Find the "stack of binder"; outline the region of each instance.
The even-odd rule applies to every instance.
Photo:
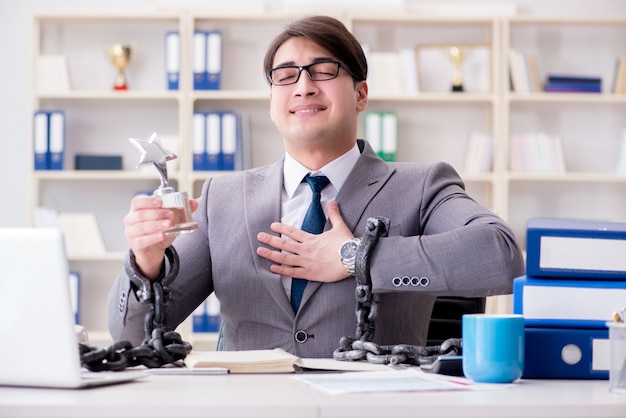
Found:
[[[198,111],[193,114],[193,171],[224,171],[241,170],[249,168],[249,146],[244,128],[246,124],[239,115],[231,111],[210,111],[204,112]]]
[[[526,275],[515,279],[513,288],[514,312],[525,316],[525,355],[524,378],[587,379],[608,379],[609,361],[609,349],[607,321],[611,320],[613,312],[626,306],[626,223],[537,218],[530,220],[527,229],[527,258]]]
[[[395,112],[387,111],[369,111],[365,116],[365,136],[376,153],[385,161],[396,161],[398,142],[398,117]]]
[[[33,116],[33,133],[34,167],[35,170],[63,170],[64,166],[65,132],[65,113],[60,110],[44,111],[46,110],[37,110]]]
[[[201,333],[218,332],[221,324],[220,303],[213,292],[205,301],[197,307],[192,314],[192,328],[194,333]]]
[[[193,82],[194,90],[219,90],[221,86],[222,60],[222,35],[220,31],[212,30],[214,31],[195,31],[193,38]]]

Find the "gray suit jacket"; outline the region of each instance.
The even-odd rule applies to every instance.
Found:
[[[433,304],[436,295],[483,296],[511,293],[513,278],[523,274],[523,261],[520,249],[510,228],[499,218],[478,204],[465,193],[461,178],[449,164],[386,163],[377,156],[366,142],[359,140],[362,155],[336,198],[345,221],[356,237],[363,235],[368,217],[383,216],[391,220],[389,237],[381,238],[371,260],[372,287],[380,296],[374,341],[379,343],[424,345]],[[309,282],[304,293],[300,310],[294,314],[279,276],[269,270],[271,262],[256,255],[257,233],[269,230],[270,223],[281,220],[281,192],[283,185],[283,160],[272,165],[206,180],[194,217],[200,226],[199,231],[178,237],[174,243],[182,261],[179,275],[171,285],[171,300],[167,307],[168,327],[175,328],[214,290],[220,302],[223,325],[223,350],[263,349],[280,347],[301,357],[331,357],[342,336],[355,337],[356,322],[353,278],[334,283]],[[109,329],[115,340],[129,340],[137,345],[143,338],[143,323],[146,307],[138,303],[123,270],[109,294]],[[405,276],[427,278],[425,286],[394,285],[394,278]],[[301,330],[308,339],[298,343],[294,335]]]

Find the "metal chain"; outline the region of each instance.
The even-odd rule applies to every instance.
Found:
[[[340,346],[333,354],[334,359],[344,361],[351,361],[366,360],[371,363],[396,365],[401,364],[419,365],[430,364],[442,355],[460,355],[462,348],[462,340],[457,338],[445,340],[441,345],[427,346],[417,346],[405,344],[391,345],[379,345],[372,342],[375,328],[375,321],[378,311],[379,295],[372,292],[372,283],[369,266],[371,257],[379,238],[388,235],[390,220],[383,217],[376,217],[367,219],[366,231],[358,247],[355,262],[355,271],[356,287],[355,292],[357,324],[356,329],[356,337],[341,337]]]
[[[184,359],[193,347],[187,342],[183,341],[180,335],[174,331],[167,331],[165,325],[165,307],[170,298],[168,287],[178,274],[179,268],[179,260],[178,255],[174,248],[170,246],[164,251],[170,266],[169,272],[159,279],[152,282],[139,273],[132,250],[129,254],[125,264],[126,271],[131,281],[137,288],[136,293],[141,304],[150,304],[150,309],[145,316],[144,323],[145,337],[141,345],[134,347],[127,341],[116,342],[105,349],[79,343],[79,349],[82,365],[92,371],[120,371],[130,367],[141,365],[151,368],[157,368]]]

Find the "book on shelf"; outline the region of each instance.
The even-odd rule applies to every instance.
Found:
[[[509,73],[511,84],[511,90],[515,92],[520,92],[524,93],[531,92],[532,90],[531,78],[529,72],[529,68],[525,57],[520,51],[510,47],[508,57]]]
[[[526,58],[526,63],[528,70],[530,85],[530,91],[535,92],[541,92],[542,90],[539,74],[535,57],[529,54]]]
[[[570,92],[593,93],[602,93],[602,80],[600,77],[582,76],[558,75],[550,74],[547,78],[544,88],[545,92]]]
[[[538,218],[530,218],[527,227],[527,253],[526,274],[535,277],[566,278],[582,278],[592,280],[626,280],[626,223],[602,221]]]
[[[67,257],[92,256],[103,256],[106,252],[106,248],[94,213],[58,213],[61,228],[64,234]]]
[[[476,132],[471,132],[469,136],[465,154],[465,158],[463,170],[466,173],[487,173],[492,170],[493,160],[493,137],[487,134]]]
[[[106,247],[102,238],[95,214],[91,213],[60,213],[56,210],[52,208],[42,207],[37,207],[34,214],[35,222],[35,226],[39,228],[55,228],[63,231],[66,253],[68,257],[83,256],[100,256],[106,253]]]
[[[400,53],[395,51],[369,51],[368,58],[370,75],[368,77],[368,85],[370,85],[370,94],[375,95],[400,95],[404,94],[403,80],[404,80],[402,60]]]
[[[584,328],[592,329],[597,328],[606,328],[606,322],[612,318],[612,313],[623,307],[626,300],[626,281],[611,280],[552,278],[542,278],[526,275],[514,278],[513,289],[513,312],[524,316],[526,326],[539,327]]]
[[[617,57],[616,61],[614,74],[612,88],[611,92],[614,94],[626,94],[626,56],[622,57]]]
[[[534,133],[513,133],[510,138],[509,162],[511,171],[544,173],[555,174],[564,174],[566,171],[565,157],[563,147],[563,141],[559,135],[550,135],[543,132],[536,132]]]

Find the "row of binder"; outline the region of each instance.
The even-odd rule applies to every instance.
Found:
[[[192,314],[192,328],[193,332],[201,333],[206,332],[218,332],[221,324],[220,307],[220,303],[213,292],[202,304],[200,304]]]
[[[244,133],[244,125],[240,116],[230,111],[209,111],[207,112],[195,112],[193,116],[193,170],[201,171],[242,170],[250,167],[247,137]],[[65,113],[59,110],[47,111],[35,111],[33,120],[34,164],[34,170],[63,170],[65,153]],[[79,162],[82,156],[78,155],[76,169],[81,169]]]
[[[384,111],[371,111],[366,113],[365,118],[365,137],[372,147],[375,152],[385,161],[396,161],[398,140],[398,118],[396,112]]]
[[[34,158],[34,170],[63,170],[65,140],[65,116],[64,112],[59,110],[47,111],[39,110],[34,113],[33,124]]]
[[[193,85],[195,90],[217,90],[221,88],[222,57],[222,35],[220,31],[195,31],[193,38]],[[181,47],[180,42],[180,33],[177,31],[167,31],[165,37],[165,61],[168,90],[178,90],[180,78],[180,51]]]
[[[221,112],[213,111],[195,112],[193,116],[193,170],[200,171],[241,170],[248,167],[246,160],[248,153],[243,133],[241,117],[233,112],[227,111]]]
[[[529,221],[527,229],[527,256],[526,275],[515,279],[513,287],[513,312],[524,315],[526,330],[524,378],[609,379],[609,346],[607,321],[611,321],[613,312],[622,308],[626,302],[626,264],[623,255],[626,250],[626,223],[601,221],[535,218]]]

